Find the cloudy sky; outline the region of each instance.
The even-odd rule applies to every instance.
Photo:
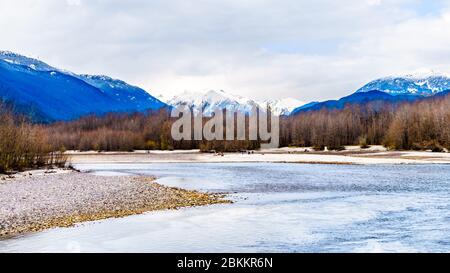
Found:
[[[278,0],[77,0],[0,0],[0,49],[13,51],[41,59],[52,65],[79,73],[105,74],[142,87],[156,95],[163,94],[167,96],[187,90],[196,91],[219,89],[257,99],[292,97],[307,101],[337,98],[352,92],[370,80],[387,75],[408,73],[426,69],[450,72],[450,0]]]

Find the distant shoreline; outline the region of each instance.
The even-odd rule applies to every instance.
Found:
[[[153,163],[265,163],[288,163],[321,164],[360,165],[371,164],[450,164],[450,153],[439,153],[415,151],[388,151],[381,146],[373,146],[369,149],[361,149],[356,146],[348,146],[346,150],[342,151],[314,151],[310,148],[284,148],[237,153],[225,153],[221,154],[209,153],[202,153],[198,150],[153,151],[117,152],[68,152],[70,164],[117,164],[121,163],[126,164]]]

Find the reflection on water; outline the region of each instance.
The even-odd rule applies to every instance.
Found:
[[[319,165],[260,163],[199,164],[151,164],[77,165],[78,168],[101,175],[155,175],[160,177],[159,182],[165,185],[216,192],[228,192],[236,204],[183,209],[176,211],[165,211],[84,224],[71,228],[55,229],[0,242],[0,251],[54,251],[159,252],[417,252],[450,252],[450,166],[428,165],[365,166]]]

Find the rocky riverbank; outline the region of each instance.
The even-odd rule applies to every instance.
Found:
[[[14,178],[7,178],[0,180],[0,239],[22,233],[37,231],[54,227],[68,227],[80,222],[97,220],[115,217],[120,217],[157,210],[174,209],[192,206],[198,206],[228,202],[221,196],[167,187],[155,183],[153,177],[99,176],[84,173],[68,172],[70,173],[33,175],[21,175]]]

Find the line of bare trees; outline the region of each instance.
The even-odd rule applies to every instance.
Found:
[[[317,149],[322,149],[327,146],[330,149],[340,149],[345,145],[349,145],[364,144],[369,145],[382,143],[392,119],[395,114],[395,106],[388,104],[382,106],[370,103],[364,106],[354,105],[350,105],[341,110],[323,110],[304,113],[283,119],[280,126],[281,130],[281,138],[280,142],[282,146],[287,146],[314,147]]]
[[[17,171],[33,168],[39,168],[45,166],[64,166],[67,159],[60,151],[56,151],[50,143],[48,135],[47,129],[42,126],[30,124],[25,118],[13,115],[11,111],[2,105],[0,105],[0,173],[6,173],[12,171]]]
[[[431,149],[435,151],[441,151],[445,148],[450,149],[450,96],[442,96],[434,98],[426,99],[417,102],[389,103],[372,102],[364,105],[348,105],[342,110],[323,110],[303,113],[283,119],[281,125],[281,146],[310,146],[320,149],[327,147],[331,149],[341,149],[345,145],[384,145],[389,148],[406,150],[417,149]]]
[[[398,149],[431,149],[437,152],[441,151],[445,148],[450,150],[450,95],[442,98],[436,98],[411,104],[402,105],[397,111],[391,122],[384,141],[384,145]]]
[[[92,115],[70,122],[60,122],[46,126],[54,146],[66,150],[78,150],[85,151],[89,150],[106,151],[159,150],[186,149],[199,149],[203,151],[238,151],[242,149],[255,149],[259,148],[259,142],[246,140],[236,141],[202,141],[188,140],[174,141],[171,136],[171,127],[176,118],[171,118],[168,109],[162,109],[145,113],[123,114],[112,113],[101,117]],[[203,123],[207,122],[208,118],[204,118]],[[192,137],[194,133],[192,130]]]
[[[101,117],[92,115],[81,118],[79,120],[68,122],[59,122],[47,126],[47,130],[51,136],[53,145],[60,148],[70,150],[80,150],[84,151],[88,150],[109,151],[129,151],[139,149],[168,149],[170,145],[167,130],[170,134],[170,128],[167,124],[169,121],[167,111],[163,110],[158,112],[129,114],[108,114]]]

